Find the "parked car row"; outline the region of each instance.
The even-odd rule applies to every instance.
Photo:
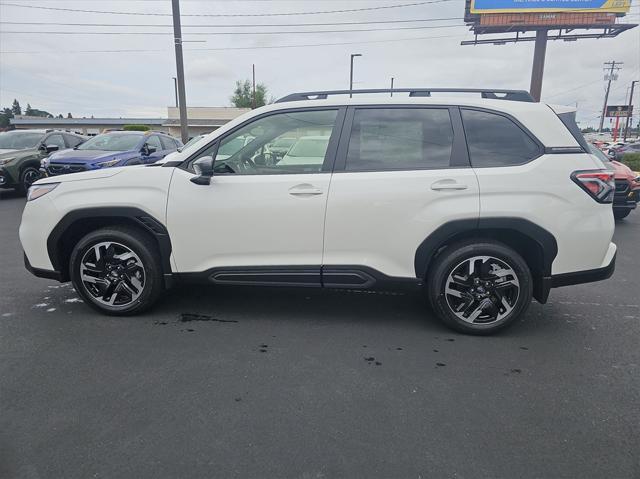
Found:
[[[124,166],[153,163],[178,150],[183,146],[181,142],[167,134],[159,132],[112,131],[89,138],[65,131],[51,130],[16,130],[8,132],[0,133],[0,188],[13,188],[24,194],[34,182],[41,178],[117,166]]]

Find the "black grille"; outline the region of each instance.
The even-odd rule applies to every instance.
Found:
[[[620,194],[625,193],[629,190],[629,182],[626,180],[615,180],[616,190],[616,194]]]
[[[50,164],[47,169],[47,173],[51,176],[54,176],[64,174],[75,173],[87,170],[86,169],[85,166],[80,164]]]

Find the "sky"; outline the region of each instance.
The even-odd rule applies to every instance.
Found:
[[[187,106],[229,106],[235,81],[249,79],[255,63],[257,81],[265,84],[274,99],[296,91],[349,88],[349,54],[363,54],[355,59],[354,88],[386,88],[394,76],[396,87],[529,88],[534,43],[464,46],[459,43],[474,37],[463,22],[464,0],[352,0],[181,0]],[[76,117],[166,117],[166,107],[174,104],[175,60],[169,0],[0,0],[0,106],[7,107],[16,97],[22,105]],[[612,84],[609,104],[625,104],[629,82],[640,79],[640,26],[611,39],[548,42],[542,102],[577,105],[580,126],[596,126],[604,97],[603,63],[609,61],[624,62],[617,81]],[[635,3],[625,23],[639,23],[640,5]],[[396,22],[340,25],[334,23],[392,21]],[[636,90],[636,111],[640,110],[640,84]],[[79,12],[66,10],[96,10],[120,13]],[[329,25],[304,26],[300,23],[324,23]],[[349,12],[319,13],[333,10],[358,10]],[[357,29],[374,31],[336,32]]]

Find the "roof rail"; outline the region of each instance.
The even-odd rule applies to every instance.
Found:
[[[303,92],[290,94],[277,100],[276,103],[295,101],[300,101],[318,99],[327,99],[328,96],[354,94],[380,94],[403,93],[409,93],[409,97],[430,97],[432,93],[450,92],[451,93],[479,93],[482,98],[526,102],[535,102],[528,91],[524,90],[494,89],[447,88],[388,88],[384,89],[337,90],[329,91],[323,91]]]

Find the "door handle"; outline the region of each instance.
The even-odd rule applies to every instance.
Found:
[[[290,195],[300,197],[314,196],[323,194],[323,190],[316,187],[310,184],[301,184],[290,188],[288,191]]]
[[[463,190],[468,189],[467,184],[459,183],[455,180],[451,179],[444,179],[435,182],[431,185],[431,189],[436,191],[447,190]]]

